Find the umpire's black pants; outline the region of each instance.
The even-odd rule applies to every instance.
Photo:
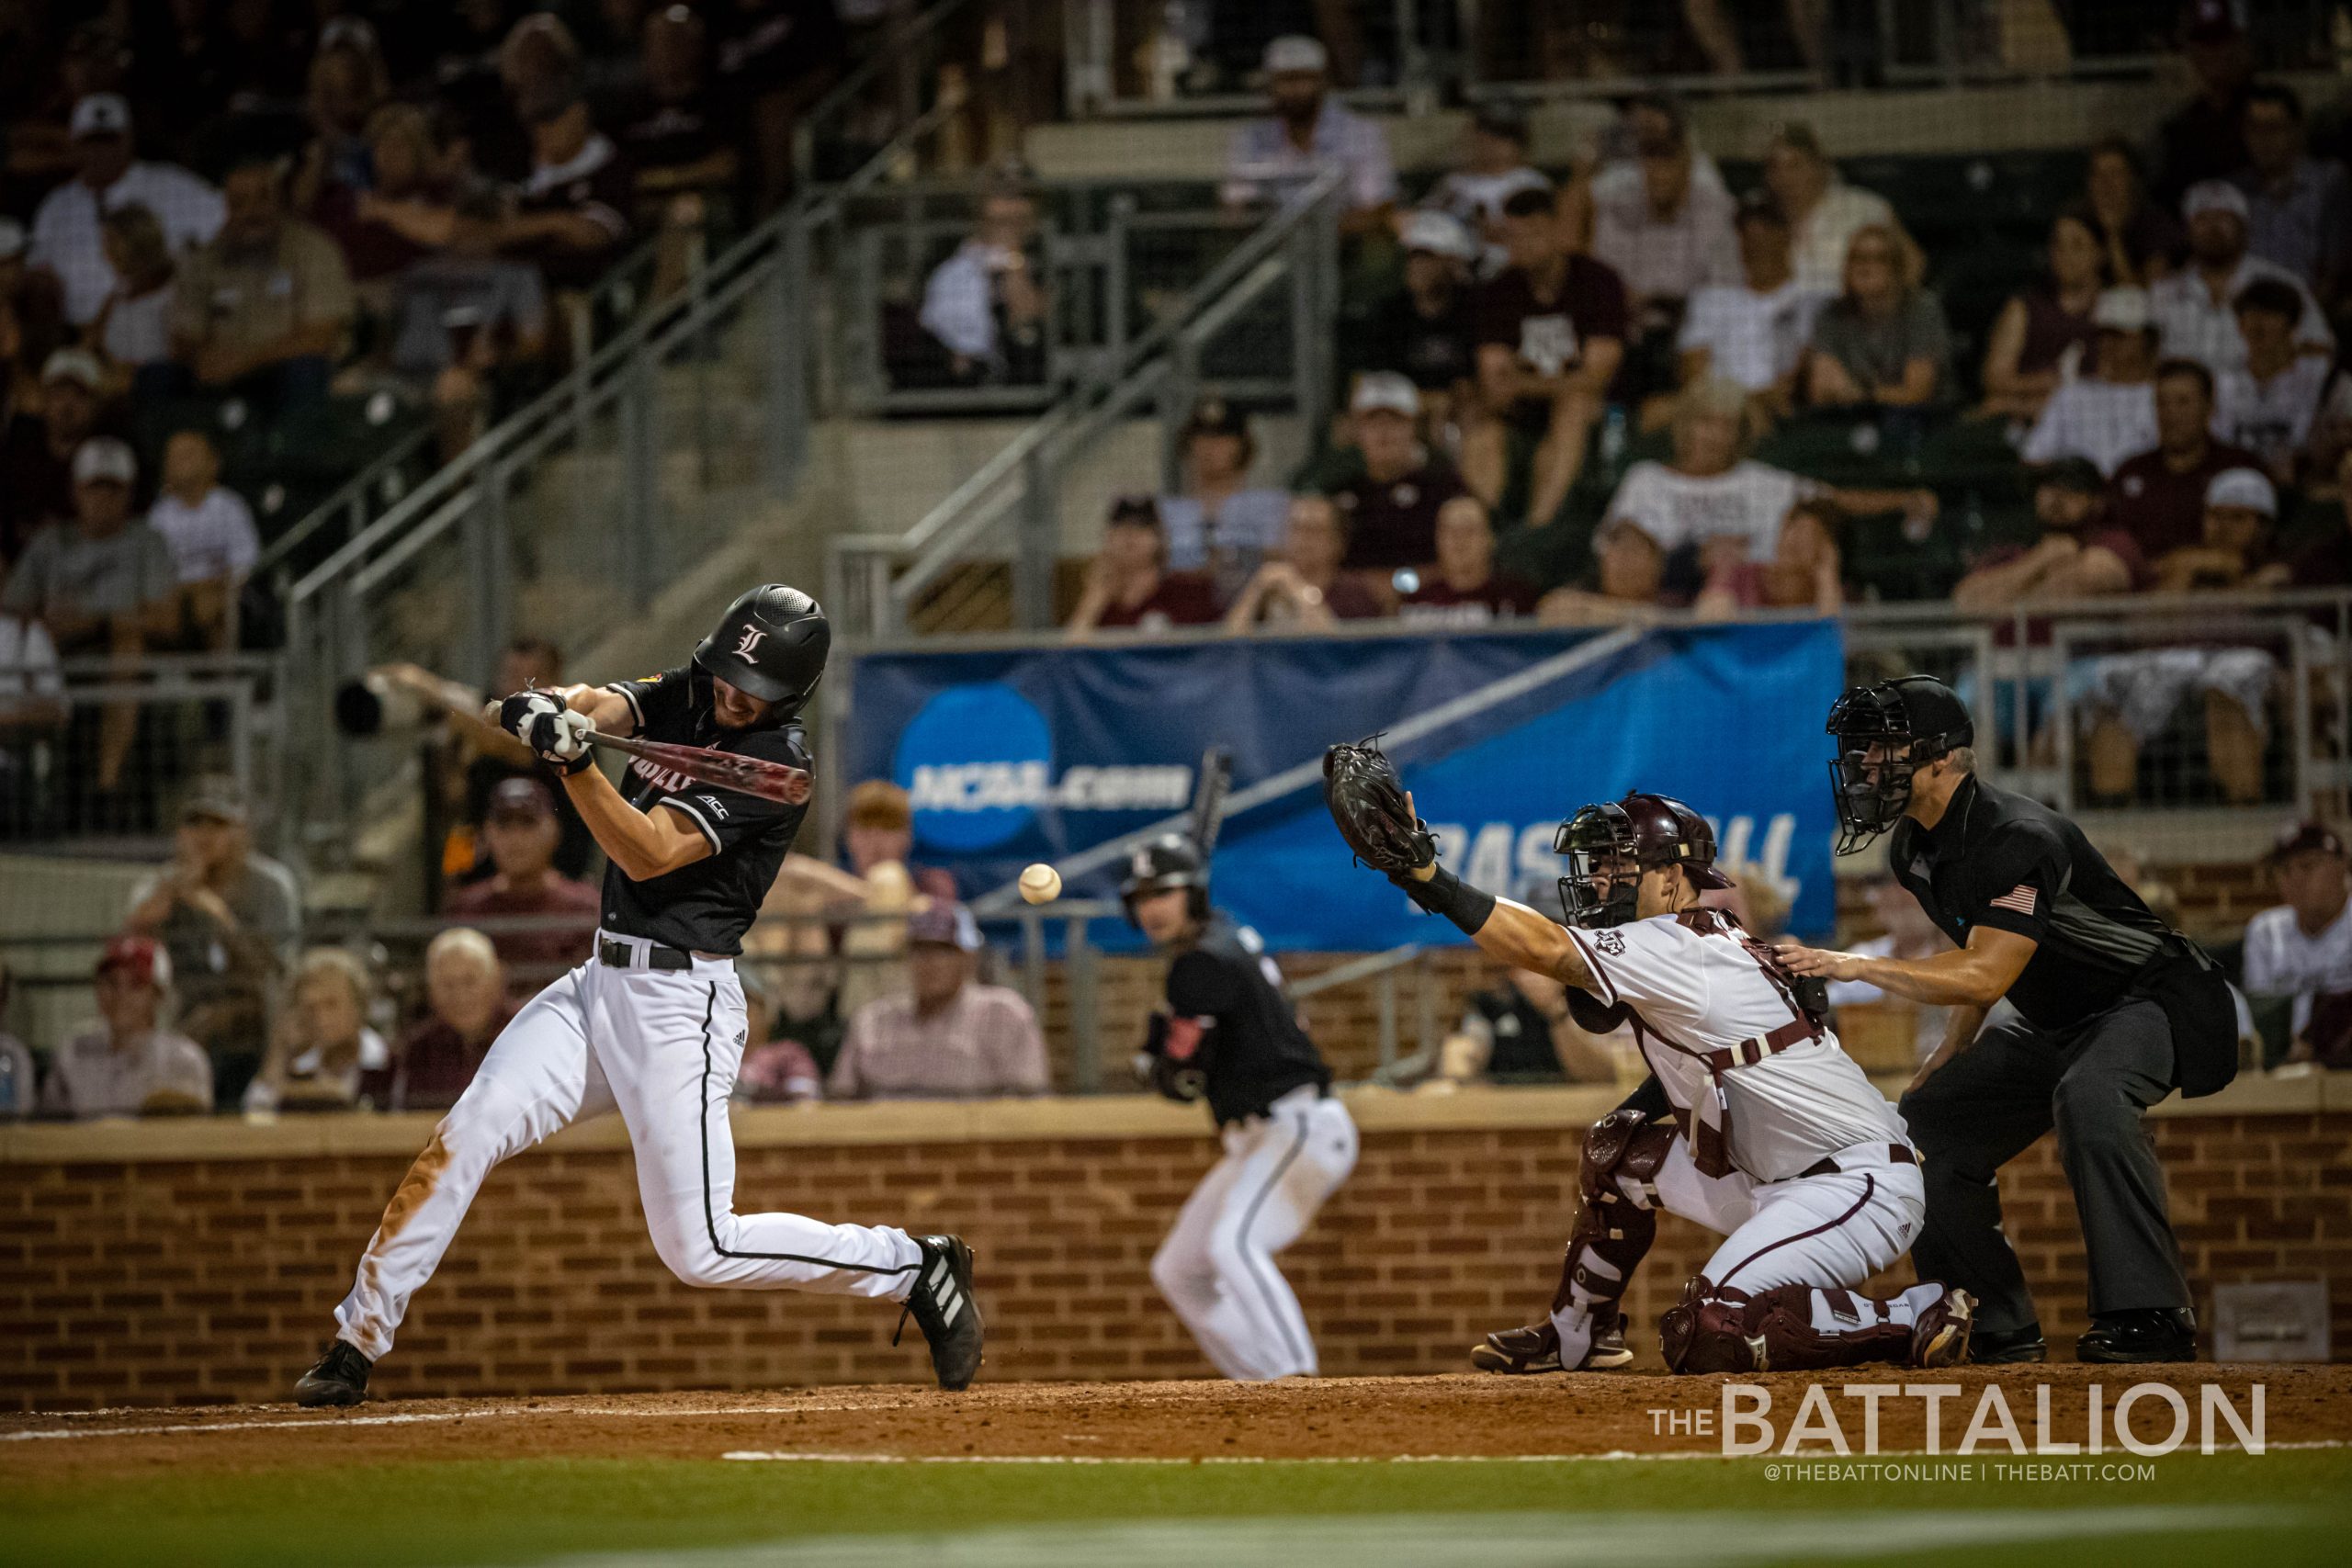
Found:
[[[1996,1172],[2054,1125],[2088,1254],[2091,1311],[2095,1315],[2134,1309],[2188,1307],[2190,1296],[2168,1218],[2164,1178],[2142,1114],[2175,1087],[2175,1054],[2168,1017],[2154,1001],[2131,996],[2070,1031],[2044,1032],[2018,1020],[1989,1029],[1899,1103],[1923,1159],[1928,1217],[1912,1254],[1918,1276],[1964,1289],[1979,1299],[1978,1325],[1988,1332],[2014,1331],[2038,1322],[2017,1255],[2003,1234]]]

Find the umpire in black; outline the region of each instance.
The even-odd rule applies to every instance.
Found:
[[[1935,679],[1917,675],[1845,692],[1830,712],[1840,854],[1853,852],[1891,828],[1890,871],[1959,948],[1916,961],[1792,947],[1788,961],[1795,972],[1870,983],[1891,994],[1951,1009],[1948,1032],[1915,1077],[1899,1107],[1924,1157],[1928,1224],[1913,1252],[1918,1274],[1968,1290],[1981,1302],[1971,1357],[1977,1361],[2041,1361],[2047,1350],[2021,1269],[2002,1230],[1996,1171],[2054,1126],[2088,1250],[2092,1326],[2075,1344],[2082,1361],[2132,1362],[2195,1359],[2195,1317],[2143,1111],[2176,1089],[2191,1097],[2217,1092],[2235,1075],[2237,1031],[2226,980],[2199,946],[2158,919],[2069,819],[2037,802],[1994,787],[1975,776],[1971,716],[1955,694]],[[2006,997],[2017,1016],[1985,1028],[1987,1012]]]

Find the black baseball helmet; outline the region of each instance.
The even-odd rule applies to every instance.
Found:
[[[1184,833],[1170,831],[1155,837],[1136,846],[1130,855],[1127,873],[1119,889],[1130,923],[1135,923],[1134,904],[1138,897],[1179,887],[1192,890],[1191,908],[1195,920],[1207,918],[1209,866],[1196,841]]]
[[[1630,792],[1619,801],[1587,805],[1562,823],[1555,837],[1555,852],[1568,857],[1567,874],[1558,880],[1563,908],[1568,924],[1588,930],[1623,924],[1635,918],[1639,874],[1624,874],[1629,867],[1644,870],[1679,864],[1693,886],[1706,890],[1734,886],[1713,866],[1718,852],[1714,834],[1705,818],[1681,801],[1657,794]]]
[[[1838,748],[1830,764],[1840,833],[1835,852],[1841,856],[1861,849],[1900,819],[1909,801],[1915,772],[1953,750],[1973,745],[1973,726],[1968,708],[1952,690],[1932,676],[1913,675],[1877,684],[1849,689],[1834,704],[1826,725]]]
[[[830,626],[823,611],[810,596],[792,587],[772,583],[745,592],[731,604],[714,629],[695,649],[693,660],[704,671],[758,699],[785,705],[784,718],[794,716],[805,705],[822,676],[830,649]]]

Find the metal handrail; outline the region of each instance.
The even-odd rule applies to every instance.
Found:
[[[1108,364],[1075,385],[1071,399],[1108,392],[1170,343],[1182,327],[1283,243],[1343,182],[1339,171],[1325,171],[1287,200],[1241,244],[1224,257],[1183,299],[1144,333],[1126,344]],[[901,552],[918,550],[978,498],[1016,471],[1069,418],[1071,400],[1067,400],[1026,428],[913,525],[900,541]]]

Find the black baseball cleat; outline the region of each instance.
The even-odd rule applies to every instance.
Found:
[[[1564,1371],[1557,1330],[1548,1318],[1536,1325],[1490,1334],[1470,1352],[1472,1363],[1481,1371],[1510,1375],[1529,1375]],[[1634,1353],[1623,1345],[1622,1319],[1608,1328],[1595,1330],[1590,1347],[1577,1370],[1614,1370],[1632,1363]]]
[[[902,1332],[906,1315],[912,1314],[928,1342],[940,1387],[948,1391],[961,1391],[969,1385],[982,1362],[984,1335],[981,1314],[973,1287],[974,1253],[958,1235],[931,1235],[915,1238],[923,1257],[916,1281],[906,1300],[898,1329]]]
[[[1978,1326],[1973,1328],[1969,1338],[1967,1360],[1972,1364],[2010,1364],[2043,1362],[2047,1360],[2047,1347],[2039,1323],[2030,1323],[2017,1328],[2006,1330],[1992,1330]]]
[[[2192,1310],[2185,1309],[2139,1309],[2094,1316],[2094,1325],[2077,1339],[2075,1349],[2078,1361],[2107,1363],[2188,1362],[2196,1360],[2196,1322]]]
[[[305,1407],[356,1405],[365,1400],[372,1362],[351,1345],[338,1338],[331,1343],[320,1360],[299,1379],[295,1388],[295,1403]]]

